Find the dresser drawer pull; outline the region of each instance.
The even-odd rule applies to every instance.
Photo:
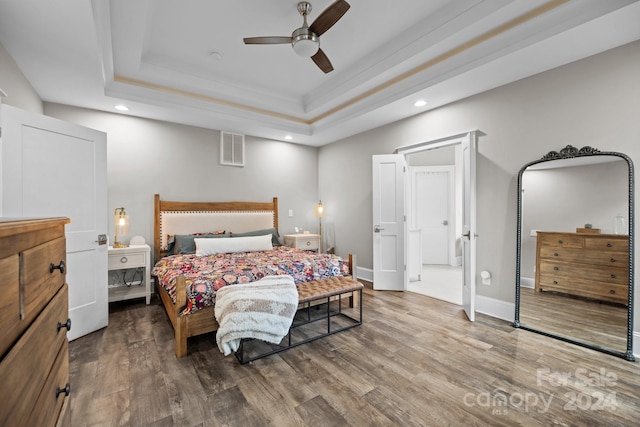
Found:
[[[610,257],[610,262],[613,262],[611,263],[616,262],[616,259],[612,257],[611,259]]]
[[[55,269],[56,270],[59,270],[61,274],[64,274],[65,272],[65,264],[63,260],[61,260],[59,265],[57,265],[57,266],[52,263],[50,263],[50,273],[53,273]]]
[[[607,243],[607,247],[612,247],[613,245],[611,243]]]
[[[613,289],[611,289],[610,292],[610,294],[614,294],[617,292]]]
[[[124,256],[120,259],[121,264],[122,263],[126,263],[128,262],[128,258]]]
[[[62,393],[66,394],[65,395],[65,396],[69,396],[70,392],[70,385],[68,382],[64,388],[61,388],[57,387],[56,390],[56,399]]]
[[[563,240],[558,240],[559,245],[560,244],[563,244]]]
[[[611,274],[610,277],[612,278],[616,278],[616,274]]]
[[[558,283],[555,279],[553,282],[554,285],[557,285]]]
[[[554,266],[553,270],[554,268],[554,271],[559,271],[559,267],[558,266]]]
[[[68,320],[64,323],[58,322],[57,327],[57,331],[60,331],[60,329],[65,328],[68,330],[66,331],[70,331],[71,327],[71,321],[70,319],[66,319]]]
[[[556,252],[554,252],[554,256],[556,256],[556,257],[560,255]]]

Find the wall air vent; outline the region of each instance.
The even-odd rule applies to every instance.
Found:
[[[221,132],[220,147],[220,164],[231,166],[244,167],[244,154],[245,150],[244,139],[244,135],[225,132]]]

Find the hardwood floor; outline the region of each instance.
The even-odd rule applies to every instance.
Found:
[[[625,352],[627,347],[627,307],[622,305],[570,296],[553,292],[536,292],[530,288],[521,288],[521,309],[520,320],[522,324],[558,335],[608,348],[620,352]]]
[[[358,426],[437,426],[590,425],[635,426],[640,418],[640,370],[637,364],[515,328],[509,323],[478,314],[476,323],[469,323],[458,306],[412,293],[376,291],[366,288],[363,293],[364,325],[242,366],[233,356],[224,357],[217,349],[213,333],[189,340],[189,356],[178,360],[174,357],[172,330],[161,305],[155,304],[112,305],[108,327],[70,343],[71,408],[72,426]]]

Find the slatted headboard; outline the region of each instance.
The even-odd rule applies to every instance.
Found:
[[[188,234],[221,230],[238,233],[273,227],[278,228],[278,199],[274,196],[271,202],[186,202],[161,200],[159,194],[154,195],[154,252],[156,261],[166,255],[167,247],[167,235]]]

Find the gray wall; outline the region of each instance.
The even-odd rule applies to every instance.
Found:
[[[7,94],[7,98],[3,98],[2,102],[9,105],[39,114],[43,114],[43,105],[41,99],[2,44],[0,44],[0,88]]]
[[[579,147],[589,145],[604,150],[625,152],[640,165],[640,78],[640,42],[635,42],[618,48],[404,120],[321,147],[319,155],[320,195],[332,210],[331,219],[335,222],[336,246],[340,254],[357,253],[359,267],[372,268],[372,155],[391,153],[394,148],[478,129],[488,134],[479,140],[477,163],[477,205],[478,241],[477,271],[488,270],[493,274],[491,286],[478,285],[477,294],[507,302],[513,302],[516,252],[516,198],[517,174],[522,165],[538,158],[552,150],[558,150],[569,144]],[[640,331],[640,316],[636,316],[635,329]]]
[[[317,148],[250,137],[245,138],[245,167],[220,166],[219,161],[219,131],[205,129],[165,122],[50,103],[44,103],[44,111],[47,115],[102,131],[107,134],[108,200],[109,212],[120,206],[125,206],[131,222],[130,233],[142,235],[149,242],[153,242],[153,196],[156,192],[165,200],[196,201],[270,201],[275,195],[279,200],[280,234],[291,233],[296,225],[316,232],[317,224],[313,208],[318,199]],[[109,222],[109,235],[113,235],[113,223]],[[289,209],[293,210],[294,217],[288,217]]]

